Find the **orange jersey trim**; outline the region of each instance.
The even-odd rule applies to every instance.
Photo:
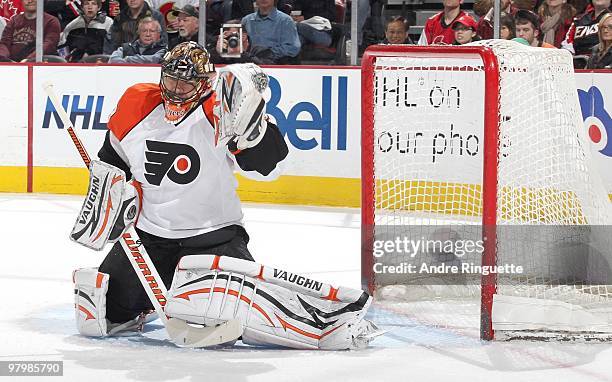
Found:
[[[210,124],[214,127],[215,125],[214,115],[213,110],[216,102],[216,98],[215,93],[212,93],[202,104],[202,108],[206,117]]]
[[[129,87],[124,93],[120,99],[114,112],[111,116],[107,125],[109,129],[120,141],[137,125],[159,105],[162,104],[161,91],[158,84],[152,83],[141,83]]]

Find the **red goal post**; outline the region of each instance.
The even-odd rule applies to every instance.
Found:
[[[452,47],[444,46],[413,46],[377,45],[369,48],[363,55],[362,62],[362,159],[361,167],[362,185],[362,227],[374,227],[374,204],[370,202],[374,199],[374,131],[373,127],[374,103],[374,69],[377,57],[407,54],[412,54],[421,56],[436,55],[457,57],[468,56],[479,56],[483,60],[485,71],[485,92],[484,97],[485,109],[484,122],[486,127],[484,131],[485,148],[483,172],[483,206],[482,223],[484,227],[496,227],[496,193],[497,184],[496,179],[498,147],[497,143],[499,114],[499,72],[497,59],[493,51],[487,47],[477,46]],[[488,340],[494,339],[490,316],[493,295],[496,290],[496,277],[493,273],[482,277],[481,320],[482,338]],[[371,292],[374,290],[372,270],[372,252],[373,230],[362,229],[362,286]],[[491,244],[495,244],[495,229],[487,233],[491,240],[485,241],[485,254],[483,258],[483,265],[492,265],[496,264],[495,251]]]

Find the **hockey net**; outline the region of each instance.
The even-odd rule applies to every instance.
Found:
[[[462,47],[414,47],[380,46],[366,52],[362,62],[362,278],[364,286],[373,291],[379,307],[439,326],[477,326],[482,338],[562,338],[609,339],[612,335],[611,242],[607,225],[612,222],[612,215],[609,198],[594,168],[580,113],[571,56],[562,50],[533,48],[505,40],[489,40]]]

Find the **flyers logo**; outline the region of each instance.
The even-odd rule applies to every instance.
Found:
[[[178,184],[187,184],[193,181],[199,173],[200,169],[200,160],[199,156],[194,148],[188,145],[183,144],[146,140],[145,163],[145,178],[150,184],[159,186],[166,175],[169,180]]]

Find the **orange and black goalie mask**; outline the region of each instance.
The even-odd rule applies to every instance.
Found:
[[[215,74],[214,66],[210,61],[210,57],[206,49],[194,42],[185,42],[178,45],[164,56],[161,63],[162,69],[160,83],[161,95],[164,102],[165,114],[165,120],[176,125],[182,121],[193,108],[197,107],[201,99],[212,91],[212,81]]]

